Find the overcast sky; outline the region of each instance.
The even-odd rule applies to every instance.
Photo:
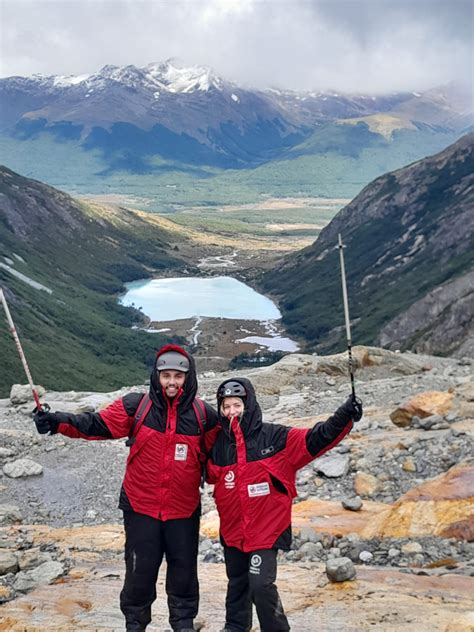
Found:
[[[0,76],[27,75],[35,73],[68,75],[97,72],[105,64],[142,66],[150,62],[178,56],[186,65],[202,64],[210,66],[219,74],[236,82],[258,87],[284,87],[294,89],[332,89],[349,91],[378,92],[397,90],[421,90],[451,81],[472,82],[473,66],[473,0],[104,0],[0,0],[1,57]]]

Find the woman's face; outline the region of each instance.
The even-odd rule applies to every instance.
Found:
[[[221,405],[221,413],[226,417],[231,419],[237,416],[237,417],[241,418],[243,414],[244,410],[244,405],[242,399],[235,397],[229,397],[224,399]]]

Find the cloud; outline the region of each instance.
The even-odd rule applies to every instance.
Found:
[[[275,86],[296,89],[329,89],[371,92],[423,89],[454,80],[469,83],[472,76],[473,4],[468,0],[325,0],[34,0],[3,0],[1,7],[1,75],[42,73],[47,74],[78,74],[94,72],[107,64],[140,66],[176,56],[188,65],[203,64],[211,66],[220,74],[239,83],[261,87]]]

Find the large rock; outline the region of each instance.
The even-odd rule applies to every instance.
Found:
[[[461,464],[452,468],[447,472],[412,489],[404,495],[392,506],[384,509],[374,516],[360,534],[365,538],[385,537],[396,538],[439,536],[448,538],[453,537],[470,541],[474,540],[474,464]]]
[[[332,454],[316,459],[314,462],[313,469],[318,472],[330,478],[337,478],[346,475],[349,469],[350,461],[349,456],[340,454]]]
[[[0,551],[0,575],[4,575],[11,572],[14,573],[18,570],[19,565],[17,556],[13,553],[9,551]]]
[[[276,363],[268,367],[235,371],[227,376],[244,376],[250,378],[260,396],[280,394],[289,386],[293,386],[303,376],[307,375],[311,376],[317,373],[322,373],[332,376],[347,375],[348,367],[348,361],[347,352],[325,356],[321,356],[293,353],[286,356]],[[426,368],[424,359],[415,354],[403,353],[397,353],[376,347],[356,346],[352,348],[354,370],[366,367],[385,365],[394,373],[409,374],[421,372]],[[215,390],[226,374],[222,374],[214,379],[206,380],[206,392],[215,393]]]
[[[41,465],[30,459],[24,458],[6,464],[3,468],[4,474],[11,478],[16,478],[34,476],[41,475],[43,472],[43,468]]]
[[[380,486],[380,482],[374,475],[364,472],[357,472],[354,479],[354,489],[357,495],[365,497],[372,496],[379,490]]]
[[[326,572],[327,576],[331,582],[341,582],[353,580],[356,576],[356,570],[352,561],[346,557],[340,557],[342,558],[329,559],[326,563]]]
[[[26,385],[15,384],[11,387],[10,396],[10,401],[12,405],[19,405],[28,403],[32,403],[32,409],[34,406],[34,401],[32,392],[31,388],[28,384]],[[45,389],[41,386],[35,386],[40,398],[46,393]]]
[[[50,561],[42,564],[32,570],[19,572],[16,577],[13,586],[16,591],[21,592],[26,592],[41,585],[48,584],[52,582],[64,574],[64,569],[61,563],[54,561]]]
[[[416,395],[402,402],[399,407],[390,414],[390,418],[395,425],[402,427],[406,427],[411,425],[412,418],[415,416],[422,418],[429,417],[433,415],[444,415],[451,410],[454,396],[454,393],[435,391],[428,391]]]
[[[354,496],[356,497],[347,498],[343,498],[341,502],[343,508],[352,511],[358,511],[362,508],[363,504],[362,499],[358,496]]]
[[[20,569],[24,571],[37,567],[46,562],[52,561],[51,555],[47,552],[43,552],[38,548],[33,548],[21,553],[20,552],[18,564]]]

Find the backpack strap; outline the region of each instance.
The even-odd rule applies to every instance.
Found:
[[[197,421],[199,426],[201,437],[203,438],[205,430],[205,426],[207,421],[207,412],[204,403],[200,398],[196,397],[192,404]]]
[[[148,393],[143,395],[143,396],[135,413],[134,419],[129,433],[129,437],[125,445],[131,447],[135,443],[137,434],[153,403]]]
[[[204,489],[204,485],[206,478],[206,467],[205,462],[206,458],[204,450],[204,440],[205,428],[207,420],[207,411],[204,402],[198,397],[196,397],[192,404],[196,418],[200,431],[201,455],[201,480],[200,485],[201,489]]]

